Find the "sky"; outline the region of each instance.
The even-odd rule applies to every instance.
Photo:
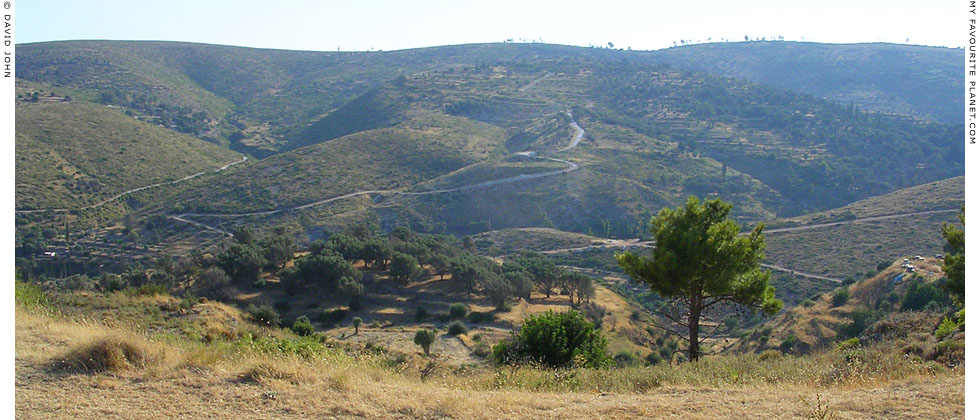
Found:
[[[470,2],[459,0],[380,1],[362,0],[326,1],[294,0],[265,1],[247,0],[226,1],[190,0],[152,1],[122,0],[15,0],[16,43],[79,39],[154,40],[185,41],[264,48],[329,51],[393,50],[441,45],[503,41],[548,43],[584,46],[597,45],[638,50],[660,49],[684,43],[781,37],[785,40],[836,43],[885,42],[954,47],[965,47],[965,30],[954,22],[963,21],[965,2],[951,0],[929,1],[827,0],[812,2],[778,0],[746,1],[579,1],[543,2],[503,0]]]

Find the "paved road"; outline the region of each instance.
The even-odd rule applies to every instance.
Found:
[[[207,173],[215,173],[223,171],[232,166],[245,162],[248,157],[243,155],[241,160],[229,163],[212,171],[204,171],[183,177],[177,180],[157,183],[125,191],[95,204],[74,209],[62,208],[35,209],[27,210],[15,210],[15,213],[27,214],[34,213],[51,212],[56,213],[86,210],[101,206],[127,195],[165,185],[173,185],[198,177]]]

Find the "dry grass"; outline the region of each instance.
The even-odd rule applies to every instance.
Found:
[[[607,370],[552,371],[524,368],[513,370],[441,368],[422,383],[416,371],[425,361],[419,357],[410,358],[403,364],[392,364],[383,353],[364,352],[344,353],[329,352],[305,357],[295,354],[270,353],[214,343],[162,341],[96,324],[55,319],[18,310],[17,316],[16,409],[18,418],[270,418],[458,418],[462,419],[537,418],[659,418],[670,412],[675,418],[810,418],[821,413],[846,418],[959,418],[964,412],[964,378],[961,369],[951,371],[936,365],[891,361],[880,369],[856,370],[868,378],[842,381],[821,381],[829,372],[842,371],[841,357],[830,353],[809,358],[785,357],[761,363],[754,355],[708,357],[700,364]],[[150,362],[91,374],[55,374],[44,367],[52,364],[52,354],[58,355],[98,337],[122,334],[133,347],[146,349]]]
[[[95,373],[109,371],[120,371],[132,368],[145,368],[153,359],[147,347],[142,342],[120,335],[111,335],[74,348],[66,354],[55,361],[53,367],[57,370],[86,373]]]

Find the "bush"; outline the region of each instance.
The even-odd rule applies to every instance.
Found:
[[[837,328],[838,332],[837,338],[841,339],[845,339],[859,336],[866,328],[874,322],[876,315],[874,312],[866,309],[860,309],[852,312],[847,315],[851,320],[851,322],[846,324],[839,324]]]
[[[637,365],[638,361],[637,357],[631,352],[625,350],[616,353],[613,358],[616,367],[621,368]]]
[[[791,334],[780,343],[779,348],[783,353],[788,353],[795,348],[799,340],[795,335]]]
[[[493,322],[497,316],[492,312],[471,312],[467,317],[470,323],[474,324],[487,323]]]
[[[449,306],[449,319],[462,319],[466,317],[468,310],[466,306],[460,303],[454,303]]]
[[[641,312],[638,310],[634,309],[631,313],[631,319],[635,321],[639,321],[641,317]]]
[[[331,324],[335,324],[343,320],[347,315],[347,311],[342,309],[336,309],[331,311],[324,311],[317,315],[318,321],[325,323]]]
[[[769,349],[762,352],[759,356],[759,361],[765,361],[778,360],[782,358],[784,354],[778,350],[773,349]]]
[[[657,365],[663,362],[663,358],[661,356],[658,352],[651,352],[645,358],[648,364],[653,365]]]
[[[450,336],[455,336],[467,333],[468,329],[463,322],[457,320],[452,322],[448,325],[447,332]]]
[[[414,343],[422,347],[425,354],[427,357],[429,355],[430,349],[431,344],[435,341],[435,333],[431,330],[423,328],[417,331],[414,337]]]
[[[809,299],[805,299],[799,304],[805,308],[812,307],[815,303],[814,301]]]
[[[850,296],[849,289],[845,287],[841,287],[834,290],[831,297],[832,307],[838,307],[846,303]]]
[[[838,344],[837,349],[839,351],[847,351],[856,349],[860,346],[860,342],[857,337],[853,337],[843,341]]]
[[[251,304],[247,309],[250,319],[254,322],[261,325],[275,327],[279,326],[280,322],[279,313],[272,307],[266,304],[257,307]]]
[[[430,317],[430,315],[427,310],[423,307],[419,306],[421,307],[417,307],[416,313],[415,316],[416,322],[422,322],[426,320]]]
[[[557,313],[549,311],[546,313],[528,318],[511,340],[503,341],[493,347],[493,359],[496,364],[508,364],[537,363],[551,367],[567,367],[576,366],[593,368],[607,366],[610,362],[610,358],[605,352],[607,343],[600,330],[576,311]]]
[[[734,331],[736,328],[738,324],[738,319],[734,316],[729,316],[724,319],[723,322],[727,331]]]
[[[359,327],[363,321],[360,317],[353,317],[351,321],[355,329],[355,334],[359,334]]]
[[[304,315],[297,318],[294,322],[291,328],[292,331],[301,336],[308,336],[314,334],[314,328],[309,318]]]
[[[125,289],[128,285],[123,277],[114,273],[104,273],[99,280],[99,285],[102,290],[103,291],[108,293]],[[227,275],[220,269],[213,267],[208,271],[212,270],[217,271],[224,279],[228,279]],[[199,276],[198,281],[194,283],[197,287],[201,281]],[[208,296],[206,293],[196,292],[201,295]]]
[[[948,297],[944,291],[932,284],[923,284],[917,281],[911,283],[908,288],[905,295],[902,300],[900,308],[903,311],[910,310],[915,311],[922,310],[932,303],[940,305],[948,302]]]
[[[941,341],[957,331],[958,327],[957,323],[951,320],[947,317],[944,317],[942,322],[935,332],[935,336],[937,341]]]
[[[965,359],[965,342],[961,340],[945,340],[937,345],[932,353],[926,356],[928,359],[937,361],[951,367],[961,364]]]

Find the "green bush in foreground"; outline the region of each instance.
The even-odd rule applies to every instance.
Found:
[[[536,363],[551,367],[569,367],[574,366],[594,368],[608,366],[611,361],[606,352],[607,343],[600,330],[596,329],[593,324],[576,311],[557,313],[551,311],[528,318],[517,334],[510,340],[501,342],[494,346],[492,351],[493,361],[498,364],[513,364]]]

